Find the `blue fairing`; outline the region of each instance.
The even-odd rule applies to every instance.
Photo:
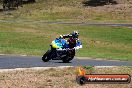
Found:
[[[63,48],[68,48],[68,45],[65,39],[56,38],[54,41],[58,47]]]
[[[53,41],[57,47],[60,48],[64,49],[65,48],[69,48],[69,45],[68,45],[66,40],[64,39],[57,38]],[[81,41],[77,41],[75,48],[76,47],[80,47],[81,49],[82,45],[82,42]]]

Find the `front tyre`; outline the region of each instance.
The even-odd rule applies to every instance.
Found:
[[[49,56],[51,52],[51,50],[49,50],[43,55],[42,59],[44,62],[48,62],[50,60]]]

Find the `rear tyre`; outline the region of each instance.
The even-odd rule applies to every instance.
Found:
[[[43,55],[42,59],[44,62],[48,62],[50,60],[49,56],[51,52],[51,50],[49,50]]]
[[[74,58],[75,54],[75,50],[71,50],[69,51],[68,51],[66,56],[62,58],[63,63],[68,63]]]
[[[68,63],[74,58],[70,58],[66,56],[62,58],[63,63]]]

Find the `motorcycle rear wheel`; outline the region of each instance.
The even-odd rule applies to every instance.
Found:
[[[51,52],[51,50],[49,50],[43,55],[42,59],[44,62],[48,62],[50,60],[49,55]]]
[[[63,63],[68,63],[74,58],[75,54],[75,50],[71,50],[73,51],[68,51],[68,52],[66,56],[62,58]]]

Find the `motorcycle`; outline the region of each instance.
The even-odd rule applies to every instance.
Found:
[[[67,42],[67,40],[59,38],[55,38],[57,39],[53,40],[50,46],[50,49],[48,50],[47,51],[42,57],[42,60],[45,62],[47,62],[52,59],[53,60],[61,60],[65,63],[67,63],[73,59],[75,55],[75,50],[82,48],[82,42],[78,40],[79,41],[74,40],[74,41],[77,41],[75,42],[74,43],[72,38],[71,40],[69,37],[68,41],[70,42]]]

